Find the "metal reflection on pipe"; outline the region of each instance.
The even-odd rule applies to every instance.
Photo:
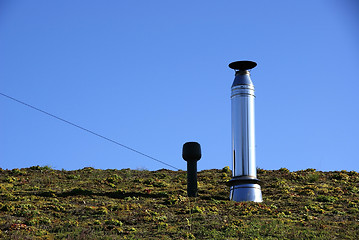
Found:
[[[251,80],[249,71],[247,70],[254,68],[257,64],[251,61],[239,61],[229,64],[229,67],[235,70],[235,78],[231,90],[232,137],[232,145],[233,161],[232,178],[228,183],[231,188],[230,193],[230,199],[234,201],[245,201],[262,202],[262,194],[256,172],[255,141],[255,127],[254,104],[255,95],[254,90],[254,86]]]

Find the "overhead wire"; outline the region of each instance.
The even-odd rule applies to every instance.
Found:
[[[50,113],[34,106],[29,104],[10,96],[0,92],[0,96],[1,95],[16,102],[47,115],[51,117],[66,123],[70,125],[80,129],[96,136],[113,143],[129,150],[146,157],[163,164],[174,169],[179,170],[181,170],[180,169],[163,161],[141,152],[133,148],[129,147],[114,140],[99,134],[95,132],[81,126],[69,121]]]

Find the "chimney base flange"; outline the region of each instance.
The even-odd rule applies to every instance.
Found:
[[[254,177],[248,176],[236,176],[238,177],[234,177],[226,183],[229,187],[236,185],[252,183],[253,184],[260,184],[261,182],[260,180]]]
[[[262,194],[260,185],[257,183],[242,183],[231,186],[230,193],[230,200],[238,202],[243,202],[247,201],[256,202],[262,202]]]

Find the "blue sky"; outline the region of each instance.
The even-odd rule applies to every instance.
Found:
[[[201,143],[203,156],[198,163],[199,170],[231,166],[230,88],[235,74],[227,65],[235,60],[252,60],[258,63],[251,76],[256,88],[256,150],[258,167],[266,169],[288,168],[292,171],[309,168],[328,171],[345,169],[359,171],[359,82],[359,3],[353,0],[281,1],[41,1],[20,1],[0,0],[0,92],[9,95],[184,170],[187,164],[181,157],[182,145],[189,140]],[[168,167],[0,96],[0,168],[7,169],[48,165],[58,169],[77,169],[89,166],[104,169],[125,168],[154,170]]]

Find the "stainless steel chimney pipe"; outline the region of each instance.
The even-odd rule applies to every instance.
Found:
[[[255,96],[254,91],[254,87],[250,77],[250,72],[247,70],[254,68],[257,64],[251,61],[239,61],[230,63],[229,67],[235,70],[235,78],[231,90],[231,104],[232,126],[232,146],[233,162],[232,179],[227,183],[230,187],[230,200],[239,202],[244,201],[262,202],[262,195],[256,171],[255,144],[255,126],[254,103]]]

